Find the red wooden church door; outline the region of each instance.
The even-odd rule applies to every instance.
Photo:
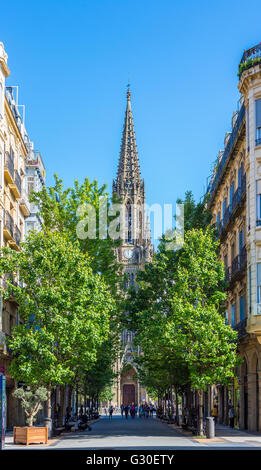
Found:
[[[135,403],[135,385],[131,384],[126,384],[124,385],[123,386],[123,404],[125,405],[129,405],[133,403]]]

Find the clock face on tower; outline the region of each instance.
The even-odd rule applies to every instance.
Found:
[[[127,259],[131,259],[133,257],[134,253],[134,251],[130,249],[125,249],[123,253],[124,257]]]

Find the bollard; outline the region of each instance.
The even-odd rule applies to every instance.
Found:
[[[44,426],[47,426],[48,428],[48,438],[51,438],[52,436],[52,419],[50,418],[44,418]]]
[[[206,420],[206,437],[209,438],[214,438],[215,436],[215,424],[214,417],[207,417]]]

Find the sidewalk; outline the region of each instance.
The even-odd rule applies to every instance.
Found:
[[[211,439],[207,439],[206,437],[199,438],[198,436],[195,436],[189,431],[184,430],[180,427],[175,424],[168,424],[172,427],[178,431],[183,435],[205,446],[216,444],[218,445],[227,444],[248,446],[261,447],[261,433],[255,432],[250,432],[246,430],[242,430],[231,428],[228,426],[217,424],[215,428],[215,438]]]
[[[32,448],[37,449],[41,448],[45,448],[54,444],[58,441],[65,436],[75,435],[75,434],[80,431],[67,431],[63,432],[58,436],[53,437],[48,439],[48,443],[46,444],[31,444],[27,446],[23,444],[14,444],[13,439],[13,431],[7,431],[5,435],[5,444],[6,448],[12,449],[21,448],[25,449]],[[96,419],[95,419],[88,421],[89,426],[90,425],[94,423],[100,419],[100,418]]]

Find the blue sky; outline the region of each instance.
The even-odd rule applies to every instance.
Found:
[[[108,183],[110,191],[112,179],[116,173],[126,101],[126,85],[130,79],[135,127],[142,174],[145,179],[147,203],[173,203],[190,188],[198,199],[203,194],[212,164],[223,145],[225,132],[230,130],[232,114],[239,100],[237,69],[243,50],[261,42],[260,16],[261,12],[260,0],[179,1],[175,0],[53,0],[23,1],[13,0],[9,6],[5,3],[5,20],[1,21],[0,38],[6,48],[11,75],[7,81],[8,85],[19,85],[19,102],[26,105],[26,128],[37,149],[41,151],[47,170],[47,184],[52,184],[54,172],[64,179],[66,186],[71,185],[75,177],[81,180],[87,175],[92,181],[95,177],[100,184]]]

